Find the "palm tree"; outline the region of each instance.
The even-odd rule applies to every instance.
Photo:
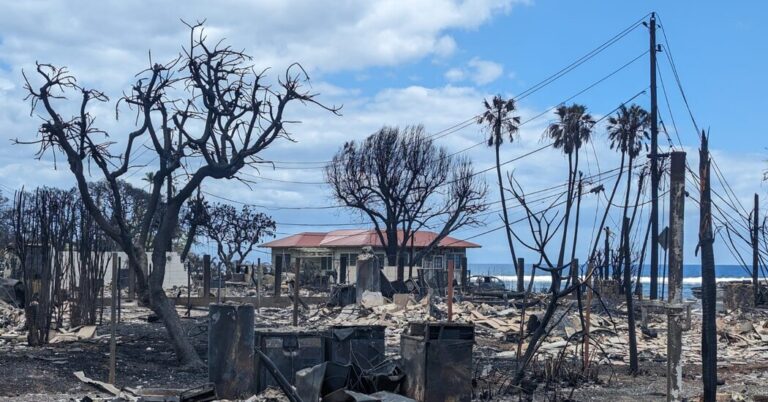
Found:
[[[625,197],[625,209],[624,214],[627,215],[627,209],[631,186],[631,180],[634,160],[639,155],[642,150],[648,150],[647,142],[650,138],[648,130],[650,122],[649,113],[635,103],[629,107],[621,105],[616,115],[608,118],[608,135],[611,149],[619,150],[622,155],[622,167],[626,157],[628,159],[627,168],[628,173],[627,190]]]
[[[558,121],[550,125],[544,135],[553,141],[553,147],[560,150],[568,157],[569,169],[568,184],[563,234],[560,251],[556,268],[563,267],[568,232],[568,228],[573,201],[579,162],[579,151],[582,146],[590,141],[593,128],[596,122],[583,105],[573,104],[569,106],[562,105],[557,108],[556,113]],[[553,277],[552,290],[559,291],[559,275],[556,270],[552,272]],[[576,239],[574,235],[574,244]]]
[[[141,179],[147,183],[147,186],[151,188],[152,185],[154,180],[154,172],[153,172],[149,171],[151,172],[147,172],[146,171],[145,176]]]
[[[500,147],[503,143],[506,136],[510,140],[508,141],[513,142],[519,129],[520,121],[520,117],[510,115],[516,110],[514,99],[509,99],[505,100],[499,95],[495,95],[489,104],[488,100],[483,101],[485,112],[477,118],[477,124],[486,124],[489,131],[487,146],[494,147],[495,153],[496,169],[500,196],[502,205],[503,219],[506,230],[508,245],[512,258],[513,264],[516,268],[519,283],[523,271],[523,267],[517,267],[517,259],[512,239],[512,235],[510,227],[500,164]]]
[[[650,123],[648,112],[634,104],[628,108],[624,105],[620,106],[616,115],[608,118],[608,133],[611,149],[619,150],[622,155],[622,168],[626,157],[628,174],[624,208],[624,216],[622,228],[622,251],[624,263],[623,272],[623,288],[626,295],[628,314],[630,361],[630,373],[634,374],[638,369],[637,356],[637,346],[635,330],[633,304],[631,288],[631,270],[629,239],[629,232],[631,228],[630,220],[627,214],[631,189],[633,162],[643,149],[647,149],[647,142],[649,138],[648,127]],[[634,209],[637,210],[637,201]]]

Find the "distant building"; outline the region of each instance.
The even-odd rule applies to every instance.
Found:
[[[290,272],[289,268],[292,260],[298,257],[312,269],[324,272],[333,271],[339,283],[356,283],[356,260],[363,247],[371,247],[386,275],[391,280],[396,279],[396,267],[388,267],[384,249],[375,230],[352,229],[327,232],[305,232],[279,239],[263,244],[262,247],[270,248],[273,267],[282,267],[283,272]],[[458,276],[459,268],[466,259],[466,249],[471,248],[480,248],[480,245],[448,236],[441,240],[436,247],[419,261],[414,261],[413,277],[418,275],[416,269],[423,268],[439,271],[446,269],[448,261],[454,261]],[[435,232],[419,231],[415,235],[411,244],[415,255],[431,243],[437,236]],[[410,266],[409,255],[405,256],[405,279],[409,277]]]

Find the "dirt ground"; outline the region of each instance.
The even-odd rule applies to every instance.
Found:
[[[0,351],[0,400],[17,401],[38,401],[79,400],[86,396],[105,397],[104,393],[97,392],[93,386],[80,382],[72,373],[82,370],[88,378],[107,382],[109,358],[109,342],[106,338],[54,344],[39,348],[32,348],[21,345],[5,346]],[[116,386],[121,387],[128,386],[134,388],[186,389],[207,382],[207,371],[187,371],[178,364],[162,323],[126,323],[118,325],[117,362]],[[205,357],[207,349],[206,321],[202,319],[183,319],[183,323],[193,338],[196,348],[201,356]],[[97,335],[110,333],[108,325],[98,326]]]

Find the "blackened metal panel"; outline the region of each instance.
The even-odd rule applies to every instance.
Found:
[[[315,331],[283,331],[267,329],[256,330],[256,346],[272,360],[279,370],[291,384],[295,384],[295,373],[302,369],[312,367],[325,361],[323,334]],[[269,386],[278,386],[277,382],[273,379],[271,375],[262,364],[257,364],[257,375],[258,390],[262,391]]]
[[[385,355],[385,326],[335,326],[330,329],[330,335],[326,344],[327,360],[341,364],[353,364],[364,370],[369,370],[378,366],[384,361]]]

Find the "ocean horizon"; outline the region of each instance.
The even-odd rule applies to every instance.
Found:
[[[471,275],[489,275],[496,276],[504,282],[508,289],[514,289],[516,285],[516,274],[512,264],[475,264],[469,263],[468,267]],[[740,265],[726,264],[717,264],[715,270],[717,282],[742,281],[751,281],[750,272]],[[687,299],[694,299],[692,289],[701,285],[701,264],[686,264],[683,268],[683,297]],[[546,291],[552,281],[549,273],[537,270],[533,282],[534,290],[541,291]],[[640,279],[645,297],[649,294],[650,270],[649,265],[644,265]],[[665,294],[667,279],[665,266],[659,266],[659,273],[660,286]],[[525,268],[525,281],[527,286],[531,279],[532,266],[527,264]],[[583,275],[586,268],[583,264],[580,268]],[[637,279],[633,275],[633,282]],[[763,278],[763,272],[760,277]]]

